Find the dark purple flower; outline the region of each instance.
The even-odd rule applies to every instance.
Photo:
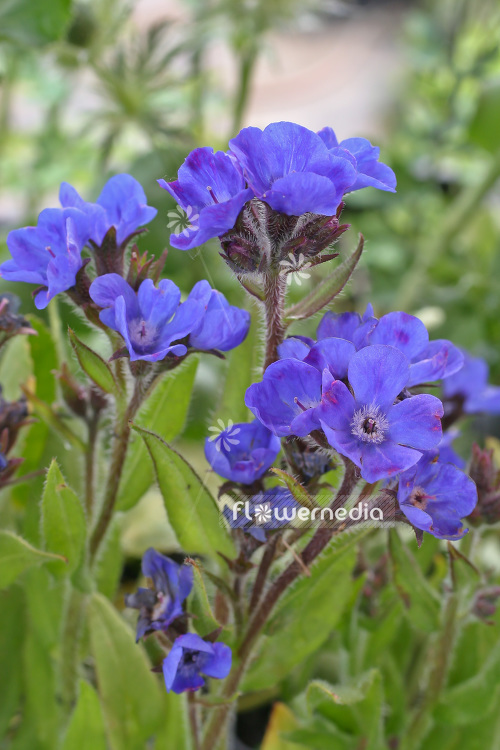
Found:
[[[96,202],[92,203],[84,201],[73,187],[67,183],[62,183],[59,196],[61,205],[65,207],[73,207],[81,210],[88,216],[90,227],[90,238],[96,245],[100,245],[111,227],[116,228],[116,241],[119,246],[140,228],[153,220],[158,210],[147,205],[147,199],[142,186],[129,174],[119,174],[108,180]]]
[[[220,679],[225,678],[231,670],[232,656],[231,649],[223,643],[211,643],[202,639],[199,635],[188,633],[178,637],[175,641],[171,650],[163,662],[163,672],[166,688],[168,692],[172,690],[179,694],[188,691],[196,691],[205,684],[204,676]]]
[[[370,186],[384,191],[395,192],[396,184],[396,177],[392,169],[383,163],[379,162],[380,149],[373,146],[366,138],[348,138],[339,143],[332,128],[326,127],[317,133],[333,155],[346,157],[346,153],[353,158],[358,175],[355,183],[350,187],[350,191],[354,191]]]
[[[264,131],[254,127],[245,128],[229,142],[230,150],[234,155],[248,185],[256,196],[277,211],[290,215],[299,216],[308,212],[328,216],[334,216],[344,194],[356,181],[357,173],[351,159],[331,154],[319,136],[306,128],[290,122],[271,123]]]
[[[280,440],[262,424],[257,419],[250,423],[243,423],[232,425],[217,435],[207,438],[205,442],[205,456],[214,471],[221,476],[232,481],[244,484],[251,484],[256,480],[262,477],[276,459],[281,447]]]
[[[0,265],[0,276],[9,281],[17,281],[35,284],[43,288],[35,291],[35,304],[38,309],[44,309],[52,298],[61,292],[66,291],[75,285],[77,272],[83,267],[81,252],[90,235],[88,218],[83,212],[73,208],[64,209],[45,209],[39,216],[37,226],[13,230],[7,235],[7,246],[13,258]]]
[[[472,357],[464,351],[464,364],[462,368],[443,381],[443,395],[445,399],[452,399],[457,398],[463,401],[463,411],[469,414],[484,412],[494,414],[500,414],[500,387],[488,385],[489,368],[485,360]]]
[[[167,182],[161,178],[157,183],[172,195],[186,214],[189,224],[184,230],[170,238],[171,245],[182,250],[188,250],[198,246],[212,238],[220,236],[234,227],[237,218],[244,204],[253,198],[253,192],[245,186],[245,181],[230,156],[222,152],[214,153],[212,148],[205,147],[196,149],[190,153],[179,170],[177,181]]]
[[[193,584],[193,571],[189,565],[179,565],[169,558],[157,552],[154,548],[149,548],[145,553],[142,560],[142,574],[153,582],[153,588],[139,588],[136,593],[125,596],[125,603],[127,607],[139,609],[140,613],[137,625],[136,639],[138,640],[150,632],[157,630],[166,630],[176,619],[184,614],[183,603],[190,594]]]
[[[211,288],[207,280],[202,280],[195,285],[190,295],[190,299],[197,299],[201,301],[206,311],[199,323],[190,334],[189,343],[193,348],[204,351],[214,350],[227,351],[239,346],[245,338],[248,332],[250,324],[250,313],[243,309],[230,305],[222,293]]]
[[[355,353],[355,346],[345,339],[331,338],[318,342],[309,349],[303,362],[297,359],[284,359],[270,365],[266,370],[262,382],[251,385],[247,390],[245,398],[246,405],[259,420],[278,436],[292,435],[303,436],[320,427],[316,411],[322,397],[322,380],[328,387],[332,379],[346,379],[350,359]]]
[[[164,359],[167,354],[182,356],[186,354],[188,348],[183,344],[175,343],[189,334],[199,323],[205,313],[205,306],[195,297],[189,297],[184,303],[180,303],[181,292],[171,280],[163,279],[156,288],[151,278],[144,280],[136,293],[124,279],[116,274],[106,274],[95,279],[90,288],[90,295],[96,304],[105,309],[100,312],[100,319],[106,325],[121,334],[130,355],[131,361],[144,360],[153,362]]]
[[[409,376],[409,361],[403,353],[393,347],[375,344],[359,351],[351,357],[348,369],[348,380],[354,395],[343,382],[333,379],[329,386],[324,383],[322,401],[315,413],[331,446],[341,454],[351,459],[361,470],[362,477],[370,483],[392,476],[413,466],[419,460],[423,451],[433,449],[441,441],[442,433],[440,418],[443,414],[442,403],[433,396],[425,394],[410,397],[394,403],[407,384]]]
[[[458,540],[467,532],[460,520],[472,513],[477,501],[477,491],[474,482],[456,467],[451,464],[438,462],[434,452],[424,454],[417,464],[401,474],[399,481],[398,498],[401,509],[412,524],[417,528],[426,531],[439,539]]]
[[[250,534],[258,541],[266,542],[266,530],[278,529],[292,523],[302,506],[295,500],[288,489],[284,487],[275,487],[258,493],[250,498],[244,498],[234,503],[233,508],[225,507],[223,513],[230,527],[234,529],[240,529]]]

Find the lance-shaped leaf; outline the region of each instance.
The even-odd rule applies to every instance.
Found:
[[[104,722],[98,696],[90,684],[82,680],[80,684],[78,701],[71,717],[61,750],[73,750],[77,748],[81,750],[107,750],[107,743]]]
[[[212,609],[202,573],[202,569],[198,562],[189,558],[188,561],[192,566],[194,583],[190,601],[190,607],[196,619],[194,619],[194,626],[196,630],[200,635],[204,636],[219,628],[220,624],[216,619]]]
[[[141,645],[135,643],[134,635],[121,616],[107,599],[98,594],[94,594],[90,603],[89,618],[91,651],[95,662],[98,690],[107,728],[110,748],[114,750],[136,750],[146,747],[147,743],[162,721],[162,688],[159,681],[150,670],[151,666]]]
[[[72,329],[68,329],[70,340],[80,365],[89,378],[104,392],[110,394],[116,394],[120,389],[109,366],[100,355],[91,349],[78,338]]]
[[[61,554],[68,562],[66,572],[71,573],[77,568],[81,561],[85,545],[86,533],[86,520],[82,505],[76,494],[66,485],[65,480],[55,460],[53,460],[47,474],[46,482],[41,504],[43,533],[46,547],[51,551]]]
[[[15,581],[25,570],[33,566],[57,560],[65,562],[64,558],[58,555],[43,551],[35,548],[22,538],[9,531],[0,530],[0,588],[5,588]]]
[[[234,546],[228,533],[220,522],[220,512],[215,500],[195,471],[185,459],[157,435],[134,425],[135,430],[141,435],[152,459],[159,487],[162,494],[169,521],[183,549],[189,553],[205,554],[217,560],[219,552],[229,557],[234,557]]]
[[[364,241],[363,235],[360,235],[359,243],[355,251],[345,260],[326,278],[322,281],[302,300],[285,311],[285,323],[289,324],[294,321],[308,318],[317,313],[332,301],[342,290],[348,281],[354,271],[363,251]]]
[[[310,494],[307,492],[306,488],[301,485],[292,475],[281,469],[277,468],[271,468],[270,471],[277,475],[285,484],[296,501],[301,505],[311,510],[317,507],[317,506]]]

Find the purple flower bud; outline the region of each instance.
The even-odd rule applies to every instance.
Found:
[[[500,471],[494,460],[493,454],[493,450],[482,449],[475,443],[472,449],[472,457],[469,472],[471,478],[476,484],[478,495],[478,502],[476,507],[469,518],[472,522],[479,523],[496,524],[500,519]]]
[[[205,684],[204,676],[219,679],[225,678],[231,670],[232,656],[231,649],[223,643],[211,643],[202,639],[199,635],[188,633],[178,637],[175,641],[171,650],[163,662],[163,671],[167,692],[172,691],[179,694],[188,691],[196,691]]]
[[[255,420],[251,423],[234,424],[218,434],[206,439],[205,444],[205,456],[214,471],[226,479],[243,484],[251,484],[262,477],[276,459],[281,447],[280,439],[258,421]]]
[[[125,596],[125,606],[140,610],[136,636],[137,640],[151,632],[160,630],[165,631],[176,619],[184,614],[183,603],[190,593],[193,585],[193,572],[191,567],[187,565],[179,565],[169,558],[150,548],[145,552],[142,562],[142,569],[143,575],[152,580],[153,588],[139,588],[136,593]]]

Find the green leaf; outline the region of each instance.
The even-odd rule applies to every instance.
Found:
[[[479,99],[477,109],[474,118],[472,119],[469,131],[469,136],[472,142],[486,149],[491,152],[496,152],[500,147],[500,134],[498,126],[500,119],[500,85],[496,82],[487,86],[482,93]]]
[[[342,290],[350,278],[355,269],[363,251],[364,241],[363,235],[360,235],[359,243],[355,251],[345,260],[327,277],[322,281],[302,300],[285,311],[285,322],[288,324],[294,321],[305,319],[313,315],[321,310],[333,300]]]
[[[287,732],[291,732],[299,727],[299,723],[293,713],[284,703],[276,702],[273,707],[263,742],[262,741],[261,750],[307,750],[307,747],[287,740],[284,736]]]
[[[340,535],[314,564],[311,569],[311,576],[299,579],[296,584],[287,590],[265,632],[267,638],[263,640],[261,653],[249,669],[242,688],[246,691],[264,689],[282,679],[298,664],[319,649],[334,629],[348,604],[353,583],[351,575],[356,559],[355,543],[368,531],[364,530],[357,533]]]
[[[412,625],[426,632],[435,632],[439,627],[440,599],[437,593],[426,579],[422,572],[420,567],[407,547],[403,544],[399,535],[395,529],[391,529],[389,533],[389,548],[392,566],[394,584],[405,606],[405,612]]]
[[[160,683],[150,670],[150,665],[142,646],[134,642],[134,637],[132,632],[108,600],[99,594],[94,594],[90,602],[89,617],[91,648],[95,663],[99,695],[105,718],[111,750],[144,750],[145,743],[152,736],[162,720],[162,695]]]
[[[213,613],[202,573],[202,568],[197,562],[193,561],[191,565],[193,571],[194,585],[190,600],[190,609],[195,616],[194,625],[196,630],[200,635],[204,636],[217,629],[220,625]]]
[[[57,684],[53,658],[51,654],[36,637],[33,632],[28,631],[23,654],[23,669],[24,683],[23,696],[24,700],[23,711],[23,728],[34,733],[37,743],[35,747],[50,750],[58,746],[58,732],[61,720],[61,702],[57,693]],[[20,747],[33,747],[33,743],[25,740]]]
[[[307,701],[310,709],[314,709],[316,705],[326,699],[330,700],[337,704],[350,706],[363,700],[378,674],[378,670],[373,669],[358,677],[355,681],[342,685],[333,685],[321,680],[314,680],[309,683],[306,692]]]
[[[183,457],[155,434],[135,426],[134,428],[142,437],[152,459],[159,487],[162,494],[169,521],[182,548],[190,553],[210,556],[213,560],[218,560],[218,551],[229,557],[234,556],[234,545],[225,527],[221,524],[220,513],[216,502],[196,472]]]
[[[0,610],[2,614],[0,618],[0,674],[8,675],[8,679],[0,679],[0,737],[3,737],[10,720],[17,708],[21,695],[21,671],[19,667],[21,660],[23,643],[25,635],[25,622],[23,602],[23,593],[19,587],[13,587],[8,591],[0,592]]]
[[[121,528],[122,514],[116,514],[113,518],[101,545],[100,546],[99,554],[94,567],[94,575],[98,591],[108,598],[113,599],[119,584],[120,578],[122,572],[124,555],[121,546]]]
[[[110,394],[116,394],[121,391],[115,379],[111,369],[101,356],[84,344],[76,335],[73,330],[69,328],[68,330],[70,341],[77,357],[79,363],[83,370],[92,381],[104,392]]]
[[[285,484],[296,501],[301,505],[312,510],[317,507],[314,501],[305,488],[291,475],[282,469],[276,468],[271,468],[271,472],[278,476]]]
[[[71,0],[51,0],[50,4],[41,3],[36,0],[4,0],[0,13],[0,40],[7,40],[25,46],[42,46],[61,38],[70,20]]]
[[[67,485],[57,463],[54,458],[49,468],[42,500],[42,527],[46,547],[52,552],[56,552],[67,560],[66,573],[72,573],[81,563],[85,546],[86,532],[86,522],[84,510],[78,497]]]
[[[170,748],[177,750],[192,750],[192,742],[188,718],[187,695],[186,693],[179,695],[165,692],[163,712],[161,729],[157,733],[154,746],[155,750],[166,750]]]
[[[500,641],[489,654],[480,671],[471,678],[448,689],[444,694],[436,710],[436,718],[441,722],[458,726],[468,725],[485,717],[499,705],[500,689],[498,682],[498,672],[500,665]]]
[[[15,581],[24,571],[33,566],[57,560],[65,562],[64,558],[58,555],[36,549],[23,539],[10,531],[0,530],[0,588],[5,588]]]
[[[138,412],[135,421],[138,425],[144,425],[169,443],[182,432],[186,420],[199,359],[193,356],[186,364],[161,380]],[[118,509],[127,510],[134,506],[146,492],[154,481],[154,471],[143,441],[139,436],[133,435],[127,452],[127,456],[120,484],[117,505]]]
[[[94,689],[86,682],[81,680],[79,686],[79,697],[75,708],[72,713],[62,746],[62,750],[107,750],[106,736],[104,722],[98,697]]]

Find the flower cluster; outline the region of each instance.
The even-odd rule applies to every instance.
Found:
[[[182,250],[192,249],[215,237],[220,237],[227,262],[239,273],[278,264],[291,254],[295,258],[316,254],[333,242],[346,227],[339,227],[338,218],[345,193],[370,186],[387,191],[394,191],[396,182],[393,170],[379,162],[379,150],[363,138],[351,138],[338,143],[333,130],[326,128],[317,133],[290,122],[277,122],[263,130],[253,127],[244,128],[229,144],[229,152],[215,152],[210,148],[198,148],[191,153],[181,167],[176,181],[159,180],[159,184],[172,195],[187,215],[197,215],[197,222],[170,239],[171,244]]]
[[[125,600],[126,606],[140,610],[137,626],[137,640],[155,631],[161,631],[173,640],[173,645],[163,662],[162,668],[167,691],[172,690],[177,693],[196,690],[203,686],[205,682],[202,675],[220,679],[226,677],[230,670],[232,658],[231,649],[223,643],[214,643],[195,634],[185,632],[185,616],[184,605],[191,592],[193,585],[193,575],[191,567],[187,565],[179,565],[169,558],[150,548],[145,552],[142,562],[142,574],[151,581],[152,588],[140,588],[133,594],[127,596]]]
[[[109,179],[96,203],[85,202],[71,185],[63,183],[60,192],[61,208],[47,209],[41,213],[36,227],[27,227],[10,232],[6,242],[13,258],[0,265],[0,275],[7,280],[38,284],[35,294],[35,305],[42,310],[57,293],[68,292],[74,301],[85,309],[91,304],[99,310],[100,322],[121,334],[125,345],[114,356],[128,356],[132,362],[139,360],[155,362],[169,356],[179,358],[191,351],[227,351],[239,345],[248,333],[250,318],[249,312],[230,305],[221,293],[211,288],[207,281],[198,281],[185,301],[181,303],[181,292],[171,280],[163,279],[156,287],[152,278],[136,278],[139,266],[137,256],[132,254],[130,274],[124,278],[123,260],[126,247],[132,238],[156,216],[156,209],[149,206],[143,189],[131,175],[123,174]],[[93,259],[98,276],[91,284],[86,274],[86,266]],[[151,260],[142,263],[142,270],[152,270]],[[83,258],[84,246],[91,256]]]

